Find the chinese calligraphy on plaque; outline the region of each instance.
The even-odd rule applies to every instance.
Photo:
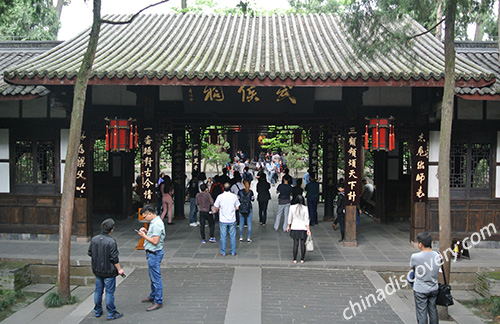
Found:
[[[86,143],[86,137],[83,131],[81,138],[78,150],[77,164],[76,181],[75,193],[76,197],[85,197],[87,189],[88,188],[86,183],[87,181],[86,171],[87,169],[86,157],[85,155],[86,151],[84,143]]]
[[[425,201],[427,198],[427,189],[428,167],[429,151],[428,140],[422,131],[417,137],[417,142],[415,156],[415,164],[414,162],[415,171],[413,172],[414,178],[414,201]]]
[[[330,188],[329,190],[335,190],[336,170],[336,156],[335,152],[337,149],[336,141],[335,137],[331,136],[327,138],[326,149],[325,170],[326,186]]]
[[[143,186],[143,198],[146,203],[149,203],[153,197],[155,186],[154,178],[153,158],[153,146],[152,148],[153,139],[149,133],[144,137],[142,145],[142,164]]]
[[[352,205],[356,204],[358,198],[358,194],[357,190],[359,180],[358,175],[358,135],[355,128],[353,126],[348,133],[346,144],[346,180],[345,191],[347,199],[347,204]]]

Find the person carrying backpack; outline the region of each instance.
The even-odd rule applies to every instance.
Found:
[[[249,172],[249,168],[247,165],[244,169],[244,171],[242,177],[243,180],[247,180],[251,183],[253,180],[253,175]]]
[[[250,182],[247,180],[243,180],[243,186],[244,188],[238,191],[238,198],[240,202],[239,211],[239,215],[240,219],[239,226],[240,242],[243,242],[243,231],[245,220],[247,220],[248,229],[248,233],[247,242],[251,244],[252,218],[253,214],[252,203],[254,200],[254,194],[250,187]]]

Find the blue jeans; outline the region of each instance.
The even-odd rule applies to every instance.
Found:
[[[288,224],[288,217],[290,205],[290,203],[286,204],[282,204],[284,205],[279,204],[276,218],[274,226],[274,230],[277,231],[279,227],[282,214],[283,215],[284,215],[283,227],[283,231],[286,231]]]
[[[155,254],[146,252],[146,256],[148,261],[148,265],[149,275],[151,283],[151,292],[149,296],[150,299],[153,299],[154,303],[159,304],[163,304],[162,294],[163,296],[163,287],[161,275],[161,262],[163,258],[164,254],[164,249],[155,252]]]
[[[220,254],[224,256],[226,255],[226,242],[227,232],[229,232],[230,242],[231,249],[230,250],[231,255],[236,255],[236,224],[235,222],[231,223],[223,223],[219,222],[220,230]]]
[[[94,304],[95,302],[94,312],[96,316],[100,316],[103,312],[102,303],[103,290],[105,289],[106,293],[106,305],[108,317],[112,317],[117,312],[114,301],[114,294],[116,286],[116,277],[105,277],[95,276],[96,281],[95,281]]]
[[[197,221],[197,215],[198,209],[196,203],[196,199],[194,198],[189,198],[190,200],[190,210],[189,219],[190,223],[196,223]]]
[[[309,214],[310,222],[311,225],[318,224],[317,209],[318,201],[318,197],[311,197],[307,198],[307,205]]]
[[[253,211],[254,210],[250,209],[250,213],[246,215],[239,214],[240,220],[239,226],[239,230],[240,238],[244,237],[243,236],[243,230],[245,221],[245,217],[247,219],[248,231],[248,239],[251,239],[252,225],[252,221]]]

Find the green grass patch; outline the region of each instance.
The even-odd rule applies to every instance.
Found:
[[[24,293],[21,291],[12,291],[0,290],[0,311],[3,311],[19,301],[24,299]]]
[[[487,278],[496,280],[500,280],[500,272],[486,272],[488,273],[483,273]]]
[[[481,317],[489,323],[498,323],[498,319],[500,315],[500,297],[493,296],[489,298],[483,299],[478,299],[471,302],[462,302],[462,304],[471,309],[477,315]]]
[[[51,308],[60,307],[64,304],[62,299],[58,293],[56,292],[50,292],[52,293],[48,294],[44,300],[44,304],[47,308]]]
[[[38,298],[43,295],[41,293],[29,292],[26,292],[22,293],[22,298],[18,299],[15,303],[11,304],[10,306],[0,310],[0,322],[7,318],[17,311],[28,305],[38,299]],[[9,292],[3,291],[3,295],[1,296],[0,295],[0,299],[3,298],[2,296],[9,295],[11,294],[9,293],[16,293],[11,291]],[[19,292],[18,294],[18,298],[20,296]]]
[[[51,293],[47,295],[44,301],[44,305],[48,308],[51,308],[60,307],[66,304],[71,305],[76,304],[79,300],[77,296],[70,296],[70,297],[65,304],[58,292],[51,292]]]

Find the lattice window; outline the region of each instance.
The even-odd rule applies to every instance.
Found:
[[[452,143],[451,147],[450,158],[450,188],[466,188],[467,172],[467,143]]]
[[[55,147],[55,143],[52,141],[32,141],[26,140],[24,141],[16,141],[15,152],[16,159],[15,162],[15,184],[56,184]]]
[[[55,184],[55,147],[54,142],[50,141],[42,141],[37,143],[37,184]]]
[[[476,144],[471,144],[471,184],[472,188],[490,188],[490,144]]]
[[[109,172],[109,154],[110,153],[105,150],[105,140],[101,139],[97,139],[94,144],[93,161],[94,159],[94,172]]]
[[[15,152],[15,184],[29,184],[33,183],[33,146],[33,141],[16,141]]]

